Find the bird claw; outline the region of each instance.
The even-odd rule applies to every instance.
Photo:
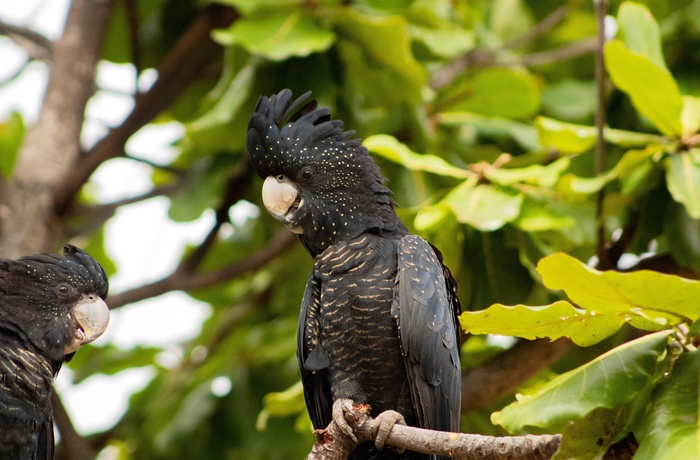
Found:
[[[392,429],[395,424],[406,425],[405,419],[399,412],[388,410],[381,413],[374,420],[379,424],[376,437],[375,438],[375,446],[379,449],[383,448],[387,438]],[[398,453],[402,453],[404,449],[400,449]]]
[[[357,442],[357,438],[352,429],[345,418],[345,414],[353,411],[353,401],[349,399],[338,399],[333,403],[332,412],[332,417],[339,429],[348,436],[355,442]]]

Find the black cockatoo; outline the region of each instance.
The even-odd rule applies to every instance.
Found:
[[[53,381],[63,362],[68,361],[81,346],[93,341],[105,331],[109,321],[109,310],[104,300],[108,290],[108,281],[104,270],[90,255],[74,246],[66,244],[63,255],[40,254],[13,260],[0,259],[0,459],[40,460],[53,458],[54,446],[53,420],[50,402]]]
[[[408,425],[443,431],[458,431],[460,411],[460,346],[457,316],[460,310],[456,282],[442,262],[442,254],[421,237],[410,235],[394,211],[395,204],[378,168],[358,139],[353,139],[354,131],[342,131],[343,121],[331,120],[329,108],[317,109],[308,92],[293,102],[291,91],[286,89],[275,95],[260,98],[248,125],[247,144],[251,165],[264,180],[262,192],[264,205],[271,214],[296,234],[315,261],[303,297],[298,329],[298,355],[307,407],[315,429],[324,428],[333,418],[346,432],[351,431],[343,416],[349,404],[369,404],[374,415],[390,409],[401,413]],[[394,419],[375,444],[364,443],[355,450],[352,458],[428,458],[413,452],[400,453],[382,446]]]

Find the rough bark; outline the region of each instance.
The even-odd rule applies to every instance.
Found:
[[[111,0],[73,0],[63,35],[53,46],[53,59],[50,66],[50,76],[42,109],[37,122],[28,132],[24,143],[19,152],[12,179],[4,184],[0,200],[0,254],[7,259],[42,251],[53,250],[60,244],[64,231],[63,224],[56,216],[53,210],[54,194],[80,153],[79,140],[84,118],[85,107],[94,90],[94,75],[112,2]]]

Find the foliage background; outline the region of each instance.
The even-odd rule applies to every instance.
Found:
[[[90,250],[112,274],[117,269],[105,248],[104,225],[120,208],[161,195],[170,198],[169,220],[190,222],[213,210],[216,219],[204,240],[188,248],[169,276],[109,295],[112,308],[179,290],[213,308],[197,339],[180,344],[181,360],[165,365],[158,347],[92,346],[80,352],[71,364],[77,382],[96,373],[110,374],[149,365],[156,375],[144,389],[134,394],[124,418],[106,432],[79,436],[57,408],[62,458],[91,458],[97,451],[110,458],[303,458],[313,441],[300,392],[294,352],[298,306],[311,261],[291,235],[264,212],[233,222],[229,210],[245,201],[260,208],[260,180],[249,170],[244,142],[247,120],[258,97],[288,87],[298,94],[309,90],[363,139],[390,181],[404,223],[442,249],[459,282],[462,305],[477,313],[468,330],[525,337],[570,337],[584,349],[565,340],[511,341],[473,334],[464,346],[465,400],[462,431],[498,435],[522,432],[560,432],[569,420],[584,420],[566,434],[575,442],[569,457],[591,458],[620,440],[623,452],[640,443],[640,458],[651,458],[658,414],[684,408],[689,423],[665,432],[671,454],[698,439],[688,428],[697,427],[697,359],[691,327],[699,314],[692,295],[661,311],[656,297],[642,305],[615,299],[616,310],[597,323],[575,316],[602,310],[600,301],[576,302],[576,288],[551,285],[536,264],[544,257],[561,251],[602,270],[649,270],[695,278],[700,268],[700,98],[700,54],[700,1],[609,2],[603,100],[596,92],[596,18],[593,1],[342,1],[227,0],[215,3],[180,0],[73,1],[64,36],[53,43],[25,27],[2,24],[0,31],[24,47],[28,60],[47,60],[52,74],[40,119],[29,127],[17,113],[0,122],[0,254],[7,257],[56,249],[68,239]],[[133,65],[137,75],[158,74],[154,83],[134,94],[133,112],[91,146],[80,144],[86,105],[95,88],[94,67],[99,60]],[[89,180],[95,169],[123,157],[152,167],[152,190],[117,202],[99,202]],[[562,385],[566,379],[574,385],[568,401],[589,393],[593,404],[574,404],[573,414],[533,420],[542,407],[519,413],[520,425],[508,424],[508,405],[516,391],[528,394]],[[176,121],[185,127],[170,161],[161,164],[131,153],[125,144],[143,126]],[[530,336],[522,331],[560,314],[562,289],[579,309],[572,313],[593,340],[557,322]],[[608,350],[626,363],[599,387],[575,387],[603,367]],[[648,330],[670,329],[679,324],[681,352],[666,352],[667,335],[652,335],[618,348]],[[672,281],[658,276],[637,288],[644,294],[663,292]],[[643,379],[638,398],[630,399],[630,381],[613,378],[628,373]],[[577,276],[580,263],[561,261],[552,271]],[[230,393],[212,392],[212,383],[223,376],[232,382]],[[596,143],[596,116],[607,124],[604,148]],[[545,306],[534,310],[485,309],[495,304]],[[611,292],[595,272],[588,285],[593,292]],[[674,400],[678,387],[691,390]]]

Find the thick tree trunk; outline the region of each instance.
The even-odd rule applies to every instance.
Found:
[[[80,135],[83,123],[85,107],[94,90],[94,77],[112,0],[73,0],[63,36],[54,46],[50,69],[50,77],[43,106],[37,124],[31,128],[19,153],[12,179],[4,184],[0,198],[0,257],[11,258],[47,250],[56,250],[64,237],[64,225],[56,216],[54,209],[54,196],[62,181],[80,154]]]

